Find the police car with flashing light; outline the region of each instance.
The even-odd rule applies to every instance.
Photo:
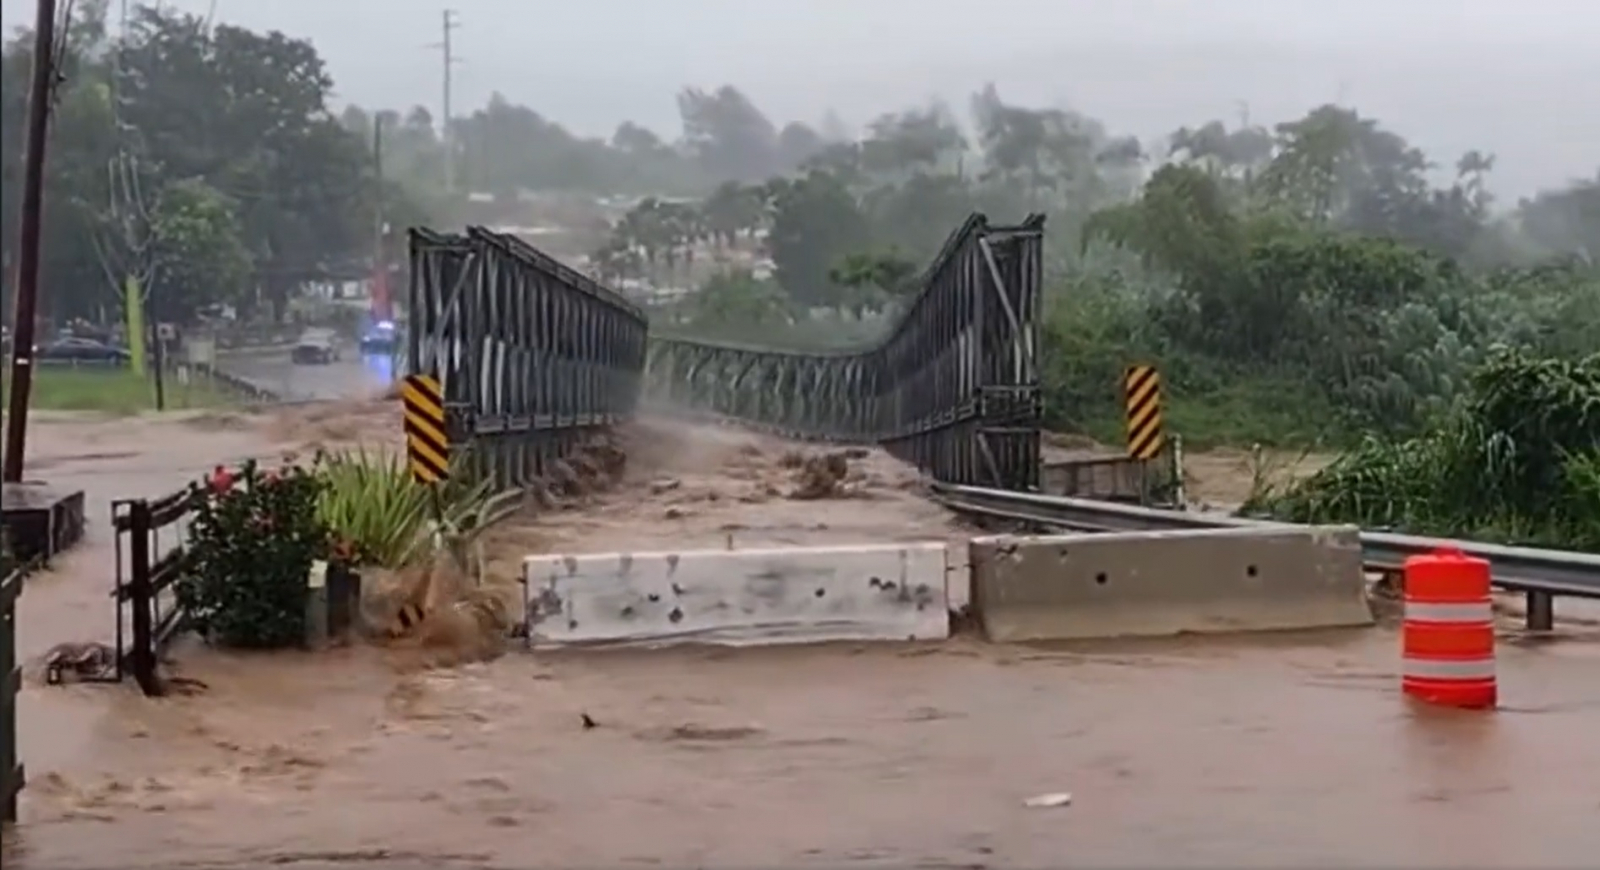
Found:
[[[364,355],[377,354],[392,354],[398,346],[398,331],[393,321],[379,321],[362,335],[360,342],[360,350]]]

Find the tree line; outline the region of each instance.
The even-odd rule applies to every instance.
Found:
[[[1266,196],[1332,228],[1405,240],[1442,255],[1483,264],[1600,252],[1599,175],[1497,212],[1486,188],[1492,156],[1462,154],[1452,183],[1430,184],[1428,158],[1400,136],[1348,109],[1329,106],[1275,129],[1213,121],[1175,131],[1159,144],[1111,135],[1100,122],[1075,112],[1008,105],[991,86],[971,96],[968,125],[941,103],[883,114],[854,136],[833,116],[816,125],[773,121],[735,86],[680,91],[681,135],[672,142],[636,123],[623,122],[609,139],[587,138],[499,95],[453,122],[447,138],[427,109],[370,111],[354,105],[333,113],[331,76],[310,41],[220,24],[159,6],[133,6],[126,22],[109,21],[107,0],[76,3],[62,53],[49,160],[46,271],[56,314],[84,315],[114,305],[122,280],[131,274],[162,290],[151,295],[162,317],[176,318],[211,300],[279,310],[303,282],[360,275],[380,244],[373,225],[380,208],[391,230],[430,218],[450,223],[461,200],[442,186],[510,197],[527,189],[646,195],[595,258],[595,268],[613,279],[675,269],[705,247],[751,245],[759,233],[787,297],[808,304],[873,307],[903,288],[877,286],[928,255],[966,212],[977,208],[1002,216],[1034,209],[1051,213],[1057,236],[1074,231],[1097,209],[1129,200],[1151,168],[1170,162],[1199,167],[1229,196]],[[12,261],[31,44],[21,33],[4,48],[0,117],[4,171],[3,252]],[[374,157],[381,152],[387,184],[379,181]]]
[[[1116,383],[1120,367],[1135,359],[1160,362],[1179,397],[1175,423],[1205,439],[1307,441],[1422,432],[1465,390],[1474,369],[1500,344],[1571,359],[1600,349],[1600,174],[1497,210],[1487,186],[1494,159],[1478,151],[1461,155],[1442,184],[1431,179],[1432,161],[1404,138],[1351,108],[1328,105],[1270,129],[1213,122],[1175,131],[1152,172],[1150,150],[1078,114],[1009,105],[990,87],[974,96],[971,132],[940,106],[883,117],[859,141],[830,144],[793,173],[758,184],[726,183],[697,204],[646,199],[620,221],[593,261],[607,278],[673,276],[694,258],[744,244],[771,258],[771,278],[726,268],[668,313],[682,328],[709,336],[829,346],[871,338],[847,317],[814,322],[820,309],[864,316],[919,290],[913,279],[950,229],[974,209],[1007,219],[1040,210],[1052,220],[1052,286],[1043,352],[1051,424],[1117,437]]]
[[[45,267],[50,311],[57,316],[115,314],[123,280],[131,274],[150,286],[158,317],[183,319],[208,302],[279,312],[305,282],[364,276],[380,246],[393,258],[404,226],[429,220],[451,223],[463,199],[442,186],[510,197],[526,189],[646,195],[614,225],[588,266],[607,280],[705,285],[668,317],[724,333],[800,328],[817,311],[841,311],[857,323],[890,313],[949,231],[973,210],[1006,221],[1037,210],[1051,217],[1052,273],[1068,291],[1051,295],[1064,332],[1048,349],[1070,368],[1091,364],[1063,350],[1093,340],[1179,356],[1196,377],[1225,382],[1229,366],[1292,367],[1342,408],[1359,396],[1364,424],[1415,425],[1455,370],[1434,366],[1400,379],[1386,365],[1417,368],[1429,354],[1463,360],[1494,337],[1585,347],[1600,234],[1600,173],[1504,208],[1488,192],[1494,157],[1477,151],[1452,157],[1442,182],[1433,158],[1358,109],[1327,105],[1275,127],[1212,120],[1175,130],[1159,142],[1141,142],[1076,111],[1011,104],[991,85],[970,96],[964,112],[937,102],[882,114],[854,136],[837,121],[775,123],[734,86],[681,92],[682,133],[674,142],[629,122],[608,139],[587,139],[501,96],[453,121],[447,138],[427,110],[379,111],[331,106],[332,79],[309,41],[207,22],[173,10],[138,5],[114,34],[105,0],[76,3],[57,90],[49,172]],[[20,37],[6,44],[0,110],[4,141],[4,256],[12,261],[30,44]],[[1063,424],[1089,420],[1102,405],[1064,385],[1054,408]],[[381,240],[374,224],[380,212],[392,230]],[[1414,352],[1388,329],[1428,346]],[[829,325],[829,336],[866,336]],[[750,266],[770,260],[770,278]]]
[[[1498,209],[1487,186],[1494,158],[1476,150],[1459,156],[1441,183],[1431,159],[1401,136],[1352,108],[1328,105],[1271,128],[1213,122],[1174,131],[1158,151],[1075,112],[1008,105],[991,85],[973,96],[970,127],[939,105],[884,115],[857,140],[829,143],[790,173],[755,183],[725,182],[697,203],[647,197],[620,220],[592,259],[597,273],[610,280],[679,281],[698,256],[731,263],[679,308],[703,331],[719,335],[791,332],[818,309],[842,309],[861,317],[915,290],[911,280],[953,227],[974,210],[1008,220],[1036,210],[1050,215],[1057,285],[1074,288],[1051,296],[1065,330],[1054,349],[1085,342],[1099,323],[1116,332],[1096,358],[1115,364],[1130,353],[1184,352],[1209,371],[1268,362],[1279,373],[1295,362],[1341,408],[1361,397],[1352,425],[1416,426],[1444,389],[1421,375],[1400,377],[1390,364],[1418,366],[1418,351],[1472,362],[1455,344],[1481,349],[1492,340],[1534,340],[1569,350],[1600,345],[1592,313],[1596,254],[1600,254],[1600,174]],[[1063,394],[1054,406],[1063,425],[1105,413],[1109,371],[1083,381],[1084,395]],[[741,247],[771,259],[772,278],[761,281],[723,253]],[[1420,349],[1400,339],[1443,341]],[[1459,369],[1422,368],[1446,379]],[[833,322],[819,332],[839,335]]]
[[[134,6],[123,32],[111,35],[107,0],[84,0],[62,28],[47,165],[43,265],[45,312],[57,317],[118,317],[122,288],[129,277],[147,287],[153,316],[187,321],[199,307],[217,303],[282,311],[291,295],[306,282],[362,274],[375,244],[373,221],[378,199],[405,199],[398,187],[379,189],[364,145],[342,129],[327,111],[333,82],[311,44],[276,33],[258,33],[155,7]],[[31,34],[19,33],[4,47],[0,131],[4,138],[3,242],[6,261],[14,262],[21,180],[22,142],[31,64]]]

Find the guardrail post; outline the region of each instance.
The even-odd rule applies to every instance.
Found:
[[[1170,439],[1171,448],[1170,455],[1171,467],[1174,490],[1173,498],[1176,507],[1181,510],[1185,510],[1188,506],[1186,484],[1184,476],[1184,457],[1182,436],[1175,432]]]
[[[151,551],[152,517],[149,502],[143,499],[132,501],[129,507],[129,535],[130,573],[128,594],[132,613],[132,649],[130,653],[131,665],[136,680],[146,695],[152,696],[161,694],[156,675],[157,664],[154,644],[153,605],[154,594],[151,583],[152,555]]]
[[[1554,630],[1554,620],[1553,607],[1554,595],[1547,591],[1539,590],[1529,590],[1526,594],[1526,626],[1529,631],[1547,632]]]

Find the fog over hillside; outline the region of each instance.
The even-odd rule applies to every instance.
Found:
[[[1600,4],[1578,0],[1351,0],[1342,4],[1279,0],[995,0],[980,5],[941,0],[678,0],[672,4],[619,0],[544,5],[520,0],[457,0],[455,107],[470,111],[497,91],[578,132],[606,137],[622,120],[633,120],[673,139],[680,128],[674,96],[681,87],[735,84],[775,120],[817,122],[831,109],[851,125],[935,96],[963,108],[968,95],[991,80],[1014,102],[1069,107],[1102,120],[1114,131],[1151,140],[1184,125],[1248,113],[1257,123],[1289,120],[1324,102],[1351,103],[1443,162],[1473,147],[1498,156],[1491,186],[1505,201],[1593,174],[1600,149]],[[441,95],[439,41],[442,6],[420,0],[169,0],[164,5],[255,29],[274,28],[311,40],[329,60],[340,99],[366,105],[438,107]],[[6,30],[32,19],[32,0],[2,0]]]

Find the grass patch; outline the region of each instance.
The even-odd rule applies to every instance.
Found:
[[[33,409],[59,411],[91,411],[118,414],[131,414],[156,409],[154,380],[122,368],[59,368],[40,366],[35,372],[30,404]],[[224,388],[205,377],[192,378],[188,384],[180,384],[175,376],[168,375],[165,384],[165,405],[168,410],[216,408],[232,404],[236,401]],[[4,379],[4,389],[9,394],[10,384],[8,374]]]
[[[1249,446],[1255,444],[1283,448],[1320,448],[1342,440],[1327,424],[1336,414],[1318,397],[1294,384],[1262,380],[1238,382],[1200,395],[1178,393],[1168,398],[1166,414],[1168,431],[1183,435],[1186,445],[1192,449],[1205,450],[1226,446]]]
[[[1204,451],[1221,447],[1246,447],[1256,444],[1268,447],[1322,449],[1341,444],[1345,440],[1340,432],[1325,423],[1336,416],[1326,403],[1297,384],[1261,379],[1239,381],[1202,391],[1186,390],[1180,385],[1164,384],[1163,411],[1165,432],[1182,436],[1187,449]],[[1105,390],[1106,398],[1095,404],[1092,412],[1076,422],[1052,418],[1050,403],[1046,404],[1046,421],[1049,428],[1070,429],[1109,445],[1122,445],[1126,438],[1126,424],[1120,396],[1114,386]]]

